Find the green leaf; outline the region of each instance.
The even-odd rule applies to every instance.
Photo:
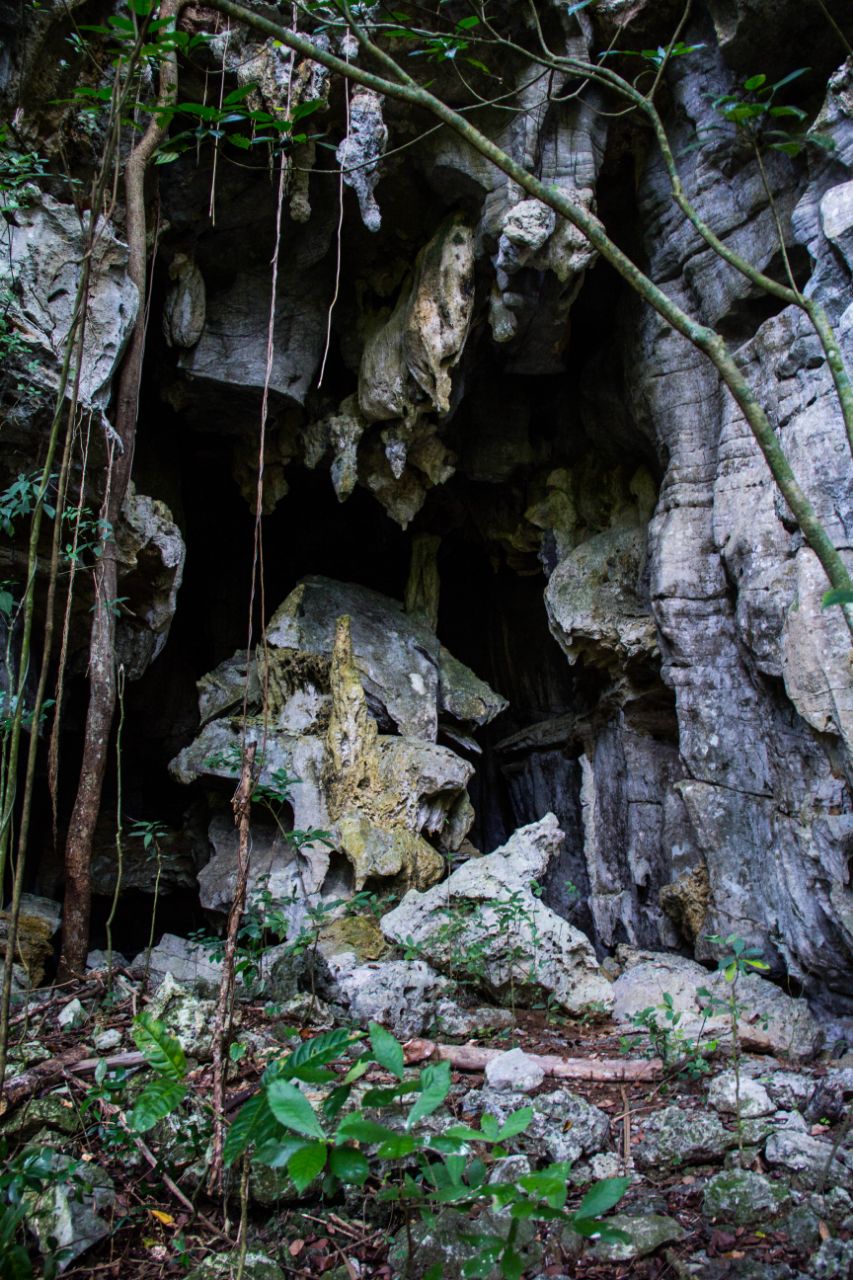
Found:
[[[357,1113],[344,1118],[338,1127],[336,1138],[341,1139],[349,1139],[372,1144],[379,1143],[398,1137],[397,1132],[379,1123],[364,1117]]]
[[[480,18],[474,15],[473,15],[460,19],[456,24],[457,29],[466,31],[472,29],[480,24]]]
[[[504,1280],[520,1280],[523,1273],[524,1265],[522,1257],[512,1248],[507,1247],[501,1257],[500,1262],[501,1274]]]
[[[480,1131],[464,1125],[455,1125],[445,1130],[443,1137],[455,1139],[464,1142],[480,1142],[484,1141],[484,1136]]]
[[[303,1145],[294,1152],[287,1164],[287,1170],[297,1190],[301,1193],[322,1172],[325,1167],[327,1155],[327,1148],[324,1142],[318,1142]]]
[[[500,1131],[500,1127],[496,1118],[490,1114],[487,1113],[482,1116],[480,1121],[482,1133],[486,1141],[490,1142],[494,1142],[498,1141],[498,1135]]]
[[[361,1100],[364,1107],[382,1107],[390,1105],[406,1094],[417,1092],[419,1087],[419,1081],[413,1079],[401,1083],[391,1088],[376,1088],[367,1090]]]
[[[270,1109],[278,1122],[286,1128],[307,1137],[325,1139],[325,1133],[309,1101],[299,1089],[288,1080],[278,1079],[272,1081],[266,1088],[267,1101]]]
[[[402,1046],[392,1034],[379,1024],[375,1022],[369,1022],[369,1035],[375,1061],[399,1080],[404,1080],[404,1055]]]
[[[504,1142],[526,1131],[532,1121],[534,1113],[533,1108],[528,1106],[511,1113],[499,1130],[497,1137],[498,1142]]]
[[[161,1078],[153,1081],[146,1086],[139,1095],[133,1108],[128,1116],[129,1125],[135,1132],[144,1133],[152,1128],[161,1120],[170,1114],[180,1105],[187,1093],[187,1086],[179,1081]]]
[[[305,102],[299,103],[295,108],[292,114],[292,124],[314,113],[325,104],[324,99],[314,99]]]
[[[837,605],[853,604],[853,589],[840,588],[831,590],[824,594],[822,601],[822,607],[826,608]]]
[[[264,1084],[268,1084],[271,1080],[285,1076],[292,1079],[304,1079],[302,1072],[303,1067],[313,1068],[324,1065],[340,1057],[343,1052],[362,1038],[360,1033],[353,1033],[343,1028],[338,1028],[302,1042],[285,1058],[267,1068],[262,1079]]]
[[[766,83],[768,77],[764,74],[759,74],[751,77],[744,81],[744,88],[748,91],[752,92],[758,89]]]
[[[0,1265],[4,1269],[0,1273],[5,1280],[32,1280],[33,1276],[32,1264],[26,1251],[21,1245],[16,1244],[8,1245],[3,1242],[4,1246]]]
[[[367,1179],[370,1172],[369,1162],[363,1153],[352,1147],[336,1147],[330,1152],[329,1164],[330,1170],[343,1184],[362,1186]]]
[[[627,1233],[620,1229],[609,1226],[597,1219],[584,1219],[574,1218],[571,1223],[572,1230],[588,1238],[593,1238],[607,1244],[631,1244],[631,1238]]]
[[[421,1075],[421,1090],[408,1115],[406,1122],[406,1127],[409,1131],[417,1121],[435,1112],[442,1104],[450,1091],[451,1083],[449,1062],[426,1066]]]
[[[259,1092],[245,1103],[229,1128],[224,1141],[223,1154],[225,1166],[231,1166],[252,1144],[259,1146],[280,1133],[280,1127],[270,1109],[265,1092]]]
[[[241,87],[233,91],[224,97],[222,101],[223,108],[231,107],[243,101],[258,87],[256,83],[252,82]]]
[[[623,1177],[603,1179],[592,1186],[584,1197],[577,1211],[576,1216],[582,1218],[592,1218],[605,1213],[615,1206],[621,1199],[630,1185],[631,1179]]]
[[[772,85],[772,89],[774,93],[786,85],[810,71],[811,67],[804,67],[793,71]]]
[[[282,1134],[280,1127],[276,1125],[280,1136],[273,1137],[254,1147],[252,1157],[255,1163],[274,1169],[284,1168],[295,1151],[305,1145],[300,1138],[291,1134]]]
[[[148,1063],[155,1071],[171,1080],[182,1080],[186,1075],[187,1070],[185,1053],[179,1042],[167,1032],[164,1024],[146,1012],[141,1012],[133,1021],[133,1036],[138,1048],[144,1055]]]

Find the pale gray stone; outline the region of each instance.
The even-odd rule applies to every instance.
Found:
[[[642,1127],[641,1141],[633,1151],[638,1168],[645,1170],[696,1163],[721,1162],[726,1152],[737,1146],[737,1133],[726,1128],[715,1114],[702,1111],[687,1111],[675,1106],[670,1106],[645,1120]]]
[[[8,226],[8,245],[0,263],[0,285],[11,290],[14,300],[12,311],[14,327],[26,336],[36,364],[32,377],[45,388],[56,389],[70,328],[84,249],[84,237],[77,211],[72,204],[63,204],[46,194],[40,194],[37,201],[16,211]],[[127,248],[117,237],[112,223],[101,219],[92,254],[83,357],[80,370],[79,399],[82,404],[103,411],[108,405],[111,381],[137,316],[138,292],[126,274]]]
[[[242,1273],[246,1280],[284,1280],[284,1273],[275,1261],[266,1255],[257,1251],[249,1250],[241,1261],[237,1253],[232,1255],[224,1253],[206,1258],[186,1275],[186,1280],[229,1280],[238,1266],[242,1266]]]
[[[212,1045],[217,1001],[213,999],[202,999],[192,990],[175,980],[171,973],[167,971],[147,1009],[152,1017],[163,1022],[169,1034],[177,1040],[187,1055],[206,1059],[210,1057]]]
[[[647,1007],[661,1004],[664,992],[672,996],[674,1009],[682,1015],[678,1028],[694,1037],[704,1028],[705,1038],[729,1038],[732,1031],[728,1013],[715,1010],[710,1017],[702,1014],[703,1000],[696,992],[703,987],[718,999],[727,1000],[731,988],[721,973],[710,973],[699,964],[680,956],[639,953],[639,961],[627,969],[613,984],[616,1019],[628,1025],[634,1015]],[[766,980],[750,973],[738,977],[739,1035],[744,1048],[777,1053],[794,1058],[807,1059],[815,1055],[821,1043],[820,1030],[805,1001],[787,996]]]
[[[486,1084],[491,1088],[499,1091],[506,1090],[524,1093],[532,1092],[541,1085],[545,1077],[545,1073],[541,1065],[519,1048],[501,1054],[487,1063],[485,1071]]]
[[[816,1179],[826,1176],[830,1185],[839,1186],[848,1190],[853,1189],[853,1152],[842,1146],[833,1157],[833,1143],[789,1127],[774,1132],[768,1139],[765,1148],[765,1160],[771,1167],[781,1167],[807,1188],[814,1187]]]
[[[100,1053],[107,1053],[118,1048],[122,1042],[122,1032],[117,1028],[109,1028],[93,1036],[93,1044],[96,1050]]]
[[[561,1006],[572,1012],[606,1011],[612,1006],[611,986],[600,970],[588,939],[544,904],[531,890],[531,882],[540,880],[564,839],[555,818],[551,813],[539,822],[518,830],[504,846],[488,856],[467,861],[444,882],[423,893],[411,889],[396,908],[381,919],[384,935],[398,943],[413,943],[432,964],[446,972],[463,971],[466,955],[476,946],[480,979],[502,998],[530,999],[538,990],[551,991]]]
[[[69,1031],[81,1027],[87,1019],[86,1011],[80,1000],[75,998],[65,1005],[60,1011],[56,1019],[58,1028],[63,1031]]]
[[[323,995],[344,1007],[353,1023],[363,1025],[372,1020],[383,1024],[398,1038],[407,1039],[430,1031],[440,1006],[446,1001],[452,989],[446,978],[437,973],[421,960],[407,961],[403,960],[357,965],[349,952],[327,957],[325,964],[328,973],[320,978]]]
[[[78,1257],[93,1245],[111,1233],[110,1211],[115,1201],[115,1190],[109,1175],[96,1163],[80,1164],[73,1172],[70,1167],[78,1163],[70,1157],[56,1152],[51,1157],[53,1171],[58,1174],[68,1170],[68,1179],[58,1180],[40,1193],[29,1190],[24,1192],[22,1198],[27,1226],[34,1235],[43,1256],[54,1256],[58,1248],[64,1252],[57,1268],[62,1272]]]
[[[168,345],[189,349],[199,341],[204,328],[206,313],[206,294],[203,276],[193,260],[178,252],[173,259],[169,271],[172,282],[165,299],[163,317],[163,332]]]
[[[675,1219],[656,1213],[646,1213],[634,1215],[616,1213],[608,1216],[605,1223],[609,1227],[623,1232],[630,1237],[628,1241],[617,1243],[597,1242],[592,1251],[594,1257],[606,1260],[621,1261],[648,1256],[665,1245],[675,1243],[683,1239],[686,1232]]]
[[[122,613],[116,629],[116,652],[128,679],[138,679],[163,650],[168,638],[183,578],[186,550],[182,536],[166,503],[137,492],[131,481],[115,533],[118,564],[119,587],[127,578],[133,582],[140,598],[130,597],[132,616]],[[139,587],[140,577],[144,585]]]
[[[533,1107],[533,1117],[525,1132],[513,1142],[538,1166],[546,1162],[568,1161],[572,1163],[600,1152],[609,1144],[610,1120],[604,1112],[581,1097],[563,1088],[537,1094],[529,1098],[524,1094],[494,1089],[487,1084],[478,1090],[472,1090],[463,1097],[460,1107],[465,1114],[491,1114],[502,1124],[516,1111],[525,1106]]]
[[[142,973],[148,965],[150,983],[152,990],[157,990],[169,979],[202,995],[212,995],[218,992],[221,981],[222,967],[221,961],[212,961],[203,946],[173,934],[164,934],[158,943],[151,951],[149,960],[147,951],[140,952],[132,963],[134,969]]]
[[[744,1170],[727,1170],[714,1175],[704,1188],[703,1211],[711,1221],[737,1226],[745,1226],[757,1223],[765,1223],[779,1212],[789,1193],[783,1184],[775,1183],[761,1174]]]
[[[739,1082],[733,1071],[728,1071],[716,1077],[711,1081],[708,1092],[708,1104],[721,1114],[732,1114],[744,1117],[753,1117],[771,1114],[775,1109],[775,1105],[762,1084],[746,1075],[741,1075]]]
[[[381,214],[373,192],[380,178],[379,163],[387,145],[388,133],[382,116],[383,96],[368,88],[355,86],[348,108],[348,133],[336,150],[336,158],[342,170],[344,183],[356,191],[363,223],[370,231],[377,232],[381,224]]]

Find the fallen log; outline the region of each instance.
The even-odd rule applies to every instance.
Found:
[[[663,1062],[659,1059],[620,1059],[564,1058],[557,1055],[545,1055],[530,1053],[529,1057],[540,1066],[546,1075],[554,1078],[606,1082],[642,1082],[659,1080],[663,1074]],[[426,1039],[413,1039],[404,1044],[405,1062],[410,1065],[429,1060],[448,1061],[454,1069],[466,1072],[483,1072],[489,1062],[502,1054],[504,1050],[485,1048],[473,1044],[455,1045],[443,1045]]]
[[[38,1063],[24,1072],[7,1080],[4,1085],[0,1102],[0,1114],[62,1078],[68,1072],[83,1074],[94,1072],[100,1060],[106,1061],[108,1069],[139,1066],[145,1062],[144,1054],[135,1050],[109,1056],[105,1059],[85,1058],[86,1047],[76,1046],[53,1058]]]

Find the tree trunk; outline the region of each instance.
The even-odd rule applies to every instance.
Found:
[[[111,527],[95,572],[95,599],[89,653],[90,692],[80,779],[67,835],[65,861],[66,884],[59,979],[63,980],[84,971],[89,937],[92,841],[99,812],[116,699],[114,653],[117,583],[116,547],[113,533],[121,512],[131,475],[145,339],[146,252],[145,177],[147,166],[166,130],[155,112],[143,136],[128,158],[125,171],[126,216],[128,245],[128,275],[139,292],[139,312],[120,375],[115,422],[115,435],[110,444],[105,491],[99,516]],[[172,100],[177,83],[177,61],[173,53],[161,64],[158,106],[166,106]],[[160,19],[174,18],[186,0],[164,0],[160,7]]]

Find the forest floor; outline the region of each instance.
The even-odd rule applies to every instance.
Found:
[[[16,1018],[0,1128],[7,1163],[0,1180],[6,1203],[0,1221],[0,1263],[10,1209],[27,1194],[51,1195],[46,1183],[26,1182],[22,1153],[58,1151],[78,1168],[97,1166],[106,1176],[95,1230],[88,1221],[71,1230],[92,1236],[91,1246],[64,1264],[67,1279],[144,1280],[175,1276],[237,1276],[241,1218],[240,1179],[232,1176],[226,1194],[212,1197],[205,1190],[206,1113],[211,1108],[212,1066],[189,1052],[186,1078],[191,1104],[145,1133],[134,1132],[125,1119],[148,1068],[134,1048],[132,1021],[145,1003],[138,983],[125,976],[109,996],[103,974],[54,991],[34,1011]],[[677,1107],[688,1128],[708,1113],[708,1075],[691,1079],[674,1071],[656,1080],[546,1080],[517,1103],[537,1107],[537,1100],[563,1086],[609,1118],[609,1134],[600,1147],[614,1173],[632,1179],[618,1208],[620,1214],[655,1215],[670,1223],[670,1236],[646,1255],[620,1259],[541,1227],[542,1248],[523,1276],[588,1280],[661,1280],[665,1277],[766,1277],[771,1280],[812,1275],[809,1259],[830,1238],[853,1252],[850,1212],[830,1224],[808,1194],[822,1191],[810,1173],[794,1192],[791,1169],[770,1167],[757,1145],[743,1152],[742,1167],[768,1178],[795,1208],[786,1218],[765,1211],[738,1225],[710,1220],[704,1207],[707,1179],[732,1164],[733,1140],[704,1156],[668,1159],[638,1172],[633,1156],[652,1118]],[[425,1275],[433,1255],[423,1234],[424,1258],[401,1269],[390,1248],[406,1231],[400,1206],[377,1201],[384,1178],[372,1170],[364,1185],[323,1195],[318,1180],[300,1194],[282,1181],[273,1191],[251,1172],[241,1212],[250,1248],[245,1280],[283,1275],[308,1280],[320,1274],[338,1280]],[[586,1023],[519,1010],[514,1027],[478,1037],[478,1046],[590,1061],[639,1061],[643,1051],[608,1022]],[[321,1033],[329,1024],[283,1026],[280,1015],[260,1004],[242,1006],[236,1038],[241,1048],[229,1066],[225,1111],[230,1121],[259,1089],[262,1074],[272,1058]],[[452,1070],[447,1120],[471,1124],[472,1092],[484,1086],[483,1072]],[[34,1247],[33,1230],[46,1257],[52,1253],[46,1230],[27,1218],[28,1230],[16,1223],[9,1239],[24,1240],[31,1272],[0,1267],[3,1277],[52,1274]],[[844,1106],[799,1129],[831,1148],[846,1124]],[[752,1058],[744,1063],[745,1074],[783,1072],[788,1064]],[[393,1085],[394,1078],[374,1063],[364,1078],[370,1087]],[[817,1063],[806,1069],[817,1091],[834,1065]],[[438,1275],[463,1276],[463,1261],[445,1260]],[[275,1261],[279,1270],[251,1269],[257,1252]],[[712,1077],[730,1065],[720,1052],[710,1063]],[[570,1188],[567,1211],[578,1204],[584,1185]],[[737,1117],[722,1117],[731,1136]]]

